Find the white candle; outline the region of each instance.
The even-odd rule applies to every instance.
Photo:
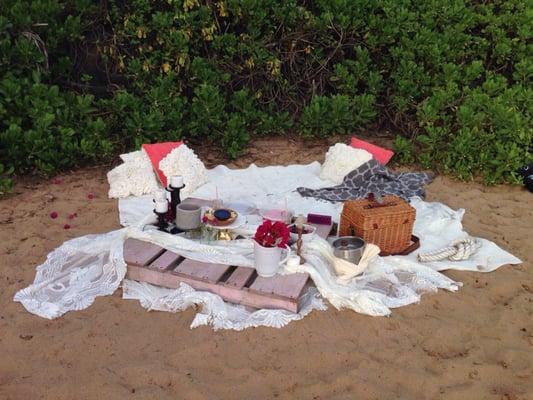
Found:
[[[287,266],[290,267],[296,267],[300,265],[300,257],[297,255],[291,255],[287,260]]]
[[[175,188],[181,188],[183,185],[184,184],[182,176],[177,175],[175,176],[171,176],[170,181],[170,186],[174,187]]]
[[[166,191],[162,189],[157,189],[159,190],[154,191],[153,196],[155,202],[158,202],[167,201],[167,198]]]
[[[168,212],[168,203],[165,199],[165,201],[156,201],[155,204],[155,211],[159,213],[164,213]]]

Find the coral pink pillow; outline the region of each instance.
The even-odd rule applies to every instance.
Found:
[[[182,140],[177,142],[166,142],[151,144],[143,144],[142,147],[149,157],[155,172],[164,188],[167,186],[167,181],[166,177],[163,172],[159,168],[159,162],[165,157],[173,150],[183,144]]]
[[[363,149],[367,151],[372,154],[372,155],[380,164],[385,165],[388,163],[394,154],[394,152],[388,149],[383,148],[379,146],[372,144],[356,138],[352,136],[350,146],[357,149]]]

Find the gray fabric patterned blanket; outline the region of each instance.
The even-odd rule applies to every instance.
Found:
[[[433,176],[427,173],[393,173],[374,159],[372,159],[351,172],[345,176],[342,184],[333,187],[317,189],[299,188],[297,190],[299,194],[305,197],[313,197],[331,201],[342,201],[362,198],[366,198],[371,193],[377,193],[383,195],[396,195],[406,200],[413,196],[425,197],[424,185],[429,183],[433,180]]]

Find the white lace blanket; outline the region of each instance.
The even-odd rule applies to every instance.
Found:
[[[307,263],[291,271],[285,269],[281,273],[308,272],[318,289],[306,292],[302,299],[303,307],[299,314],[278,310],[264,310],[250,311],[244,307],[223,302],[221,298],[213,294],[195,291],[186,284],[175,290],[124,280],[126,269],[122,253],[124,240],[131,237],[152,242],[187,257],[202,261],[215,262],[249,267],[253,265],[252,241],[225,242],[210,246],[155,231],[143,231],[141,227],[153,217],[149,216],[139,223],[103,235],[90,235],[70,240],[49,254],[46,261],[38,267],[34,283],[16,294],[14,300],[22,303],[27,310],[44,318],[56,318],[69,311],[88,308],[96,297],[111,294],[122,284],[124,298],[137,299],[148,309],[177,312],[195,304],[202,307],[190,327],[209,324],[215,329],[244,329],[251,326],[281,327],[293,320],[300,319],[314,309],[325,309],[324,297],[336,308],[345,308],[371,315],[389,315],[390,309],[419,301],[422,293],[442,288],[453,291],[461,285],[436,271],[452,268],[490,272],[503,264],[517,264],[521,261],[489,241],[482,240],[483,246],[474,259],[462,263],[440,262],[425,266],[416,262],[416,254],[404,257],[378,257],[363,274],[345,286],[337,283],[331,267],[326,261],[315,242],[310,243],[304,250]],[[210,171],[210,182],[193,193],[195,197],[212,198],[216,191],[223,200],[244,203],[260,207],[287,203],[293,212],[313,212],[329,213],[337,220],[341,205],[302,198],[293,190],[304,182],[309,186],[321,187],[331,183],[319,180],[319,163],[306,166],[275,167],[259,168],[253,166],[243,170],[230,170],[224,167],[218,167]],[[454,211],[439,203],[427,203],[414,197],[411,202],[418,212],[415,232],[421,239],[421,252],[441,247],[452,240],[465,235],[461,222],[464,210]],[[120,200],[121,220],[140,221],[140,215],[150,215],[150,199]]]

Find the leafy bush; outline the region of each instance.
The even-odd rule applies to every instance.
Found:
[[[63,52],[69,41],[79,39],[81,30],[80,15],[70,15],[63,19],[63,5],[52,1],[31,2],[3,2],[0,6],[0,96],[0,160],[2,167],[0,174],[1,191],[7,191],[11,186],[10,176],[14,171],[21,173],[37,170],[49,174],[57,170],[77,165],[86,160],[100,159],[113,151],[113,145],[107,134],[106,122],[100,117],[96,99],[91,94],[79,94],[54,84],[62,72],[70,70],[68,54]],[[42,37],[31,29],[43,29]]]
[[[145,142],[181,139],[219,143],[232,158],[240,155],[252,135],[293,132],[318,137],[386,127],[400,132],[395,141],[398,161],[437,168],[465,179],[481,173],[487,182],[515,181],[514,169],[531,160],[533,79],[531,28],[532,11],[526,0],[500,0],[491,2],[390,0],[320,0],[313,2],[270,0],[106,0],[15,0],[0,3],[0,160],[5,170],[50,172],[134,148]]]
[[[10,192],[11,191],[13,182],[10,176],[13,172],[14,171],[14,167],[10,167],[7,171],[3,164],[0,163],[0,195],[3,195]]]

